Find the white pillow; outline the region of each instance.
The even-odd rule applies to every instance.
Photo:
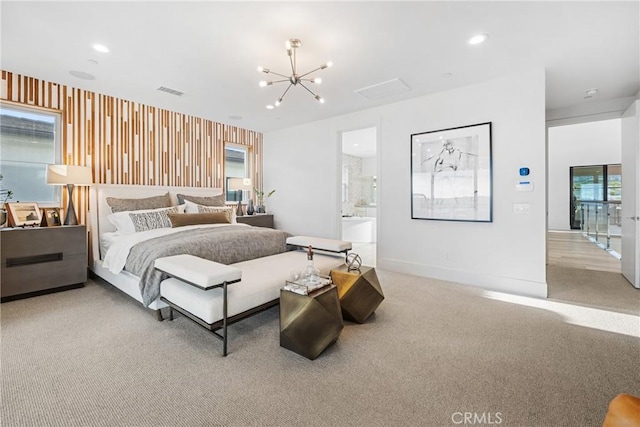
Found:
[[[171,223],[168,217],[167,213],[184,213],[185,209],[185,205],[180,205],[167,208],[162,208],[145,210],[129,211],[124,211],[111,214],[108,217],[109,221],[114,225],[119,233],[126,234],[158,228],[171,228]]]
[[[226,212],[230,223],[234,224],[237,223],[236,218],[236,206],[227,206],[223,207],[213,206],[208,206],[200,205],[185,199],[185,213],[195,213],[218,212]]]

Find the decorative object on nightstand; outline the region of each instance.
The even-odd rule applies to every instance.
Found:
[[[228,190],[233,191],[237,191],[238,197],[238,203],[236,212],[236,216],[243,216],[242,203],[242,190],[250,191],[253,187],[251,178],[229,178],[228,185],[229,186]]]
[[[78,223],[72,197],[73,191],[75,185],[84,186],[91,185],[93,182],[92,171],[90,167],[74,165],[48,165],[46,180],[47,184],[54,185],[66,185],[68,194],[68,204],[64,221],[64,225],[77,225]]]
[[[246,211],[247,215],[253,215],[255,211],[254,210],[253,199],[251,198],[249,198],[247,202],[247,206]]]
[[[256,188],[254,188],[257,200],[256,212],[259,213],[266,213],[265,203],[268,198],[272,196],[275,192],[276,190],[274,189],[265,194],[265,192]]]
[[[363,266],[357,270],[349,270],[347,264],[336,269],[331,270],[330,274],[333,282],[337,287],[343,315],[345,319],[354,321],[358,323],[364,323],[369,316],[373,313],[384,299],[383,292],[374,268]]]
[[[9,225],[13,227],[39,226],[41,222],[41,213],[37,203],[33,202],[24,203],[16,202],[10,202],[6,204],[8,211],[9,220]]]
[[[43,227],[62,226],[60,215],[60,208],[42,208],[42,220],[40,226]]]

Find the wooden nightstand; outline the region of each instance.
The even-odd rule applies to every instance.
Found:
[[[69,226],[2,229],[0,233],[1,269],[2,285],[0,291],[0,296],[2,302],[84,286],[87,279],[87,234],[85,225]]]
[[[272,214],[254,214],[256,215],[251,215],[237,216],[236,219],[238,223],[249,224],[247,225],[262,227],[270,228],[274,228],[274,218]]]

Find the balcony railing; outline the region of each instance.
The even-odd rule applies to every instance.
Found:
[[[612,245],[612,237],[619,240],[621,236],[621,215],[622,211],[620,202],[610,202],[580,201],[581,219],[581,229],[583,234],[600,247],[608,251],[615,257],[620,259],[619,249],[618,245]]]

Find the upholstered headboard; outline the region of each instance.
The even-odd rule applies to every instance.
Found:
[[[115,231],[115,227],[108,221],[108,215],[112,213],[110,206],[106,202],[107,197],[125,198],[129,199],[138,198],[142,198],[163,195],[169,192],[173,205],[178,205],[177,194],[184,194],[196,196],[213,196],[222,194],[223,190],[219,188],[187,187],[163,186],[127,185],[107,184],[95,184],[90,187],[89,231],[90,231],[91,256],[90,265],[93,265],[95,259],[99,259],[100,255],[99,246],[99,237],[102,233]]]

